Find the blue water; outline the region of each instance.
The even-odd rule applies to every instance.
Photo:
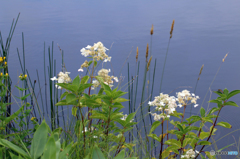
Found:
[[[203,63],[205,65],[197,87],[196,94],[200,96],[199,104],[206,108],[208,107],[206,101],[212,98],[216,98],[216,94],[211,96],[208,94],[204,103],[203,102],[204,97],[208,90],[214,90],[227,88],[231,91],[239,88],[240,48],[240,14],[239,10],[240,6],[240,2],[236,0],[228,1],[221,0],[217,1],[140,1],[133,0],[129,1],[96,1],[92,2],[86,1],[60,1],[55,0],[21,1],[14,0],[10,1],[2,1],[0,8],[0,29],[4,40],[7,37],[13,17],[15,19],[20,11],[21,13],[11,44],[9,61],[8,61],[11,77],[17,77],[21,72],[16,49],[17,47],[22,54],[22,32],[24,32],[26,62],[26,66],[31,76],[32,80],[37,79],[36,72],[38,68],[42,87],[44,82],[43,73],[43,44],[46,43],[46,49],[54,40],[54,57],[57,61],[57,72],[61,71],[61,55],[59,50],[57,44],[64,50],[65,62],[67,68],[73,78],[78,74],[77,70],[86,59],[78,52],[82,48],[100,41],[108,48],[112,47],[110,53],[112,57],[112,67],[109,63],[106,68],[111,68],[115,76],[119,75],[123,64],[130,52],[132,52],[128,59],[131,70],[131,75],[135,75],[135,65],[136,47],[139,46],[139,59],[141,63],[140,72],[140,79],[143,79],[145,60],[146,43],[150,43],[150,30],[152,23],[154,26],[154,33],[152,39],[152,52],[153,60],[157,57],[157,65],[154,91],[153,96],[158,95],[163,65],[167,47],[172,20],[175,19],[175,24],[172,38],[170,44],[164,76],[162,92],[168,93],[180,86],[188,86],[193,87],[189,90],[193,93],[200,69]],[[225,107],[220,116],[220,120],[226,121],[233,125],[232,129],[221,129],[216,133],[216,138],[220,138],[226,134],[240,128],[239,119],[240,108],[232,107]],[[234,142],[233,135],[237,141],[239,138],[239,130],[218,141],[218,149]],[[122,71],[122,75],[125,76],[124,84],[127,83],[127,65],[125,64]],[[240,98],[239,95],[231,99],[240,105]],[[221,68],[210,88],[209,87],[220,65]],[[229,52],[229,54],[224,63],[221,65],[224,55]],[[193,109],[193,113],[197,113],[200,107]],[[139,83],[139,91],[142,87],[142,80]],[[136,100],[140,101],[140,91]],[[17,80],[13,80],[13,85],[17,84]],[[151,74],[153,71],[153,61],[151,67]],[[128,109],[124,109],[125,113],[128,113]],[[215,106],[214,104],[210,104],[209,107]],[[187,112],[191,111],[188,107]],[[233,146],[231,150],[235,150]],[[181,88],[176,91],[181,91]]]

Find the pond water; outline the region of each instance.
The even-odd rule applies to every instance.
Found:
[[[181,86],[188,86],[192,87],[189,91],[193,92],[198,76],[200,68],[204,63],[204,67],[197,87],[196,94],[200,96],[199,104],[206,108],[209,106],[206,101],[217,96],[208,94],[206,100],[202,102],[208,90],[214,90],[227,88],[231,91],[239,88],[240,69],[240,56],[239,52],[240,48],[240,14],[239,10],[240,6],[240,2],[236,0],[228,1],[221,0],[217,1],[147,1],[126,0],[122,1],[93,1],[95,2],[71,0],[73,1],[54,0],[22,1],[13,0],[11,1],[2,1],[0,8],[0,29],[4,40],[7,37],[13,17],[15,19],[20,11],[21,13],[11,44],[8,65],[9,63],[10,74],[13,79],[13,85],[17,84],[17,80],[14,80],[14,76],[18,77],[21,72],[16,49],[17,47],[22,54],[22,32],[24,32],[24,37],[26,61],[26,66],[31,76],[32,80],[37,79],[36,73],[36,69],[38,69],[42,86],[44,82],[43,73],[43,60],[44,40],[46,44],[46,49],[54,40],[54,58],[57,62],[57,72],[61,71],[61,56],[57,44],[64,50],[65,63],[67,68],[71,73],[73,79],[79,72],[77,71],[86,58],[82,56],[79,50],[82,48],[100,41],[108,48],[112,47],[110,53],[112,57],[112,62],[107,64],[107,68],[111,68],[115,76],[119,75],[122,67],[122,76],[125,76],[123,83],[127,84],[127,64],[123,65],[130,52],[132,51],[128,59],[130,67],[130,75],[135,75],[136,55],[136,48],[139,47],[139,59],[141,63],[139,79],[139,90],[142,88],[144,70],[146,46],[150,41],[150,30],[152,23],[154,26],[154,33],[152,39],[152,54],[153,60],[157,57],[155,84],[153,96],[159,95],[160,81],[169,38],[169,33],[171,25],[173,19],[175,19],[175,24],[172,38],[170,44],[163,81],[162,92],[167,93]],[[233,125],[232,129],[224,129],[220,128],[216,135],[216,139],[219,139],[228,133],[234,132],[216,143],[219,149],[234,142],[239,139],[240,117],[239,119],[240,108],[232,107],[225,107],[220,116],[219,121],[226,121]],[[231,99],[240,105],[240,98],[239,95]],[[201,106],[193,109],[193,113],[197,114]],[[211,87],[210,86],[221,64],[221,67]],[[226,53],[229,53],[224,63],[221,62]],[[137,99],[140,103],[141,96],[139,92]],[[153,61],[150,67],[151,73],[153,72]],[[128,113],[128,109],[124,109],[125,113]],[[215,106],[214,104],[210,104],[209,107]],[[233,146],[230,150],[236,150]],[[174,91],[181,91],[181,88]],[[189,113],[189,108],[185,111]]]

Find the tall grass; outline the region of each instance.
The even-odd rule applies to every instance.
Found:
[[[143,77],[139,79],[140,62],[138,59],[139,54],[137,49],[136,61],[134,73],[134,77],[131,73],[129,63],[127,63],[127,87],[129,103],[128,104],[128,110],[129,114],[133,112],[138,112],[141,117],[135,116],[135,121],[138,123],[131,132],[126,135],[130,143],[131,142],[137,144],[135,151],[133,155],[138,156],[141,158],[152,158],[158,155],[157,148],[162,152],[164,147],[163,143],[159,149],[158,147],[159,143],[156,143],[155,140],[149,138],[148,135],[150,127],[153,123],[151,115],[145,112],[151,112],[151,107],[145,102],[152,101],[154,89],[156,89],[155,85],[155,77],[157,69],[156,66],[157,62],[157,58],[155,58],[153,67],[151,67],[152,53],[152,47],[153,25],[150,32],[151,39],[150,40],[150,55],[149,52],[149,45],[147,44]],[[25,94],[30,93],[30,98],[34,116],[38,118],[39,124],[45,118],[49,118],[52,130],[64,126],[64,144],[66,145],[72,141],[77,141],[73,136],[76,135],[73,129],[80,126],[78,124],[74,119],[69,117],[70,111],[71,111],[69,106],[64,110],[62,105],[60,110],[58,106],[55,106],[63,92],[55,88],[55,84],[49,79],[57,75],[57,62],[54,58],[53,54],[54,42],[47,49],[48,56],[46,56],[45,41],[44,44],[44,48],[43,52],[44,56],[43,62],[44,86],[41,85],[38,70],[36,70],[37,80],[32,81],[29,73],[25,66],[25,55],[24,36],[22,32],[22,46],[23,50],[22,55],[22,61],[18,48],[17,51],[20,65],[23,73],[28,75],[28,84],[25,80],[22,88],[30,88],[23,93]],[[0,31],[0,41],[2,52],[0,49],[1,56],[4,56],[8,59],[10,43],[19,17],[18,15],[16,22],[13,20],[9,35],[5,46],[4,47],[2,37]],[[161,93],[166,62],[174,25],[174,20],[172,24],[163,67],[160,85],[159,93]],[[66,70],[63,53],[63,52],[58,45],[62,59],[61,63],[62,67],[62,71]],[[11,103],[11,95],[9,90],[5,97],[3,102]],[[11,90],[11,80],[10,78],[4,82],[10,91]],[[202,65],[195,87],[194,92],[196,92],[197,86],[203,67]],[[36,94],[35,84],[38,84],[40,100]],[[6,114],[8,117],[11,113],[11,105],[9,105]],[[30,116],[26,119],[27,125],[26,129],[28,129],[30,124]],[[87,73],[91,74],[91,83],[92,81],[94,67],[89,71]],[[164,128],[163,122],[161,132],[163,133],[168,131],[168,121],[166,130],[162,129]],[[85,112],[78,112],[80,120]],[[3,70],[4,73],[8,73],[8,67]],[[139,104],[136,97],[140,95],[140,102]],[[142,86],[139,86],[139,80],[143,81]],[[92,94],[89,87],[88,95]],[[90,116],[89,109],[85,111]],[[77,151],[74,157],[78,157]],[[91,121],[88,126],[91,127]],[[39,101],[41,101],[41,108],[40,106]],[[27,98],[24,102],[27,103]],[[191,114],[192,108],[190,111],[190,116]],[[213,80],[210,86],[211,86],[214,80]],[[66,115],[65,110],[67,113],[67,118]],[[204,99],[205,100],[207,93]],[[8,131],[10,133],[9,128]]]

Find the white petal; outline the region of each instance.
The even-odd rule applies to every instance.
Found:
[[[83,69],[81,68],[77,70],[79,71],[77,72],[83,72]]]
[[[195,104],[194,107],[197,107],[198,105],[199,104]]]
[[[53,80],[51,81],[57,80],[59,80],[55,77],[49,79]]]
[[[85,48],[89,49],[93,46],[87,45],[87,47]]]
[[[65,72],[66,74],[70,74],[70,72]]]

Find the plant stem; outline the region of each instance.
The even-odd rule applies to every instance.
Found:
[[[213,124],[212,128],[210,132],[210,134],[206,141],[210,141],[208,140],[210,139],[215,126],[216,126],[216,123],[220,112],[223,107],[223,104],[218,112],[217,116],[214,123]],[[196,159],[202,151],[205,146],[204,144],[195,158]],[[224,102],[225,104],[225,101]]]
[[[162,123],[162,130],[161,143],[161,147],[160,152],[159,159],[162,159],[162,155],[163,147],[163,125],[164,121],[163,119],[161,125]]]

